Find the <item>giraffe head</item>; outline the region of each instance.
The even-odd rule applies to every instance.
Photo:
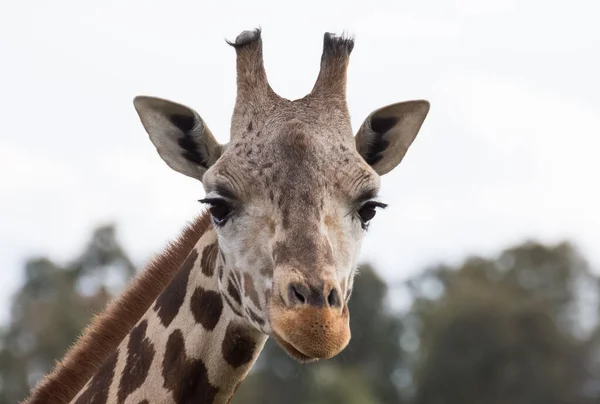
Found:
[[[332,357],[344,349],[350,339],[348,300],[351,295],[357,256],[364,234],[377,209],[386,206],[377,199],[381,177],[398,165],[417,134],[429,110],[428,101],[409,101],[383,107],[370,113],[354,137],[346,102],[346,72],[353,43],[351,39],[325,34],[320,73],[311,93],[304,98],[292,101],[279,97],[269,86],[264,69],[260,30],[242,32],[232,44],[237,54],[237,97],[231,124],[231,139],[225,146],[218,143],[200,116],[191,108],[165,100],[151,97],[136,97],[134,104],[143,124],[159,154],[172,169],[201,181],[206,191],[204,203],[208,204],[218,238],[218,272],[219,286],[224,300],[253,326],[274,337],[291,356],[301,361]]]

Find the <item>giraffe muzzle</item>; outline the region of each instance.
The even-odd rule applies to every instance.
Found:
[[[283,349],[292,357],[301,362],[307,362],[319,359],[324,359],[333,357],[340,353],[348,344],[351,336],[349,324],[349,313],[346,305],[340,308],[325,306],[320,307],[308,304],[290,307],[284,304],[272,304],[270,310],[271,325],[273,330],[272,335]]]

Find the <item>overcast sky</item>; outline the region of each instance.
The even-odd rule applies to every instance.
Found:
[[[318,73],[323,33],[348,31],[357,37],[349,68],[348,99],[354,130],[372,110],[393,102],[425,97],[433,105],[421,131],[399,168],[383,177],[382,199],[391,206],[374,220],[364,245],[362,259],[373,261],[389,281],[402,280],[432,262],[459,260],[469,253],[494,254],[504,247],[529,238],[552,242],[566,238],[574,240],[596,269],[600,269],[600,99],[600,2],[594,1],[503,0],[377,1],[264,1],[104,0],[100,2],[29,0],[0,4],[0,317],[4,317],[11,294],[20,283],[23,259],[33,254],[48,254],[56,260],[68,259],[81,248],[95,225],[116,221],[121,240],[141,265],[201,209],[196,201],[204,195],[200,183],[170,170],[156,154],[131,104],[134,95],[155,95],[193,106],[222,143],[227,141],[235,93],[235,51],[224,43],[243,30],[262,25],[266,70],[274,90],[287,99],[300,98],[310,91]]]

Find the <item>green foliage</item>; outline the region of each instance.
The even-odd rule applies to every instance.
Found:
[[[350,303],[352,339],[346,350],[333,359],[303,366],[292,360],[272,340],[268,341],[254,369],[238,391],[232,403],[338,404],[386,404],[391,403],[436,404],[590,404],[600,401],[600,331],[596,323],[599,292],[598,279],[578,252],[567,243],[550,246],[533,243],[527,243],[506,250],[494,258],[471,257],[457,267],[441,266],[425,270],[396,289],[389,289],[368,264],[361,268]],[[0,404],[15,403],[24,397],[35,382],[55,364],[91,319],[136,271],[118,242],[112,225],[96,229],[84,250],[70,263],[62,265],[45,258],[30,259],[24,266],[25,281],[14,297],[10,321],[0,332]],[[412,299],[411,309],[401,314],[391,312],[386,302],[390,293],[408,294]]]
[[[581,389],[592,376],[586,368],[586,360],[593,352],[586,341],[576,337],[580,320],[576,311],[579,281],[595,282],[587,265],[570,245],[562,244],[552,247],[529,243],[521,246],[507,250],[494,260],[472,258],[456,269],[441,267],[428,272],[412,284],[415,299],[413,315],[419,318],[421,345],[416,367],[416,404],[435,403],[459,403],[463,404],[490,403],[539,404],[568,403],[573,404],[591,402]],[[427,298],[423,286],[429,277],[443,285],[443,294],[435,299]]]
[[[114,227],[110,226],[97,228],[87,246],[77,259],[66,265],[60,265],[46,258],[29,259],[25,265],[25,282],[15,296],[12,307],[10,323],[4,327],[0,336],[0,404],[13,404],[23,399],[38,379],[54,366],[55,361],[60,359],[77,336],[88,323],[94,313],[102,309],[111,296],[108,289],[120,289],[126,281],[134,272],[134,267],[115,239]]]

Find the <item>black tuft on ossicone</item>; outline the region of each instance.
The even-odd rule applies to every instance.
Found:
[[[340,36],[335,35],[334,33],[326,32],[324,35],[323,56],[339,56],[350,55],[354,47],[354,37],[349,37],[344,34]]]
[[[261,33],[262,31],[260,27],[253,30],[246,30],[240,33],[236,38],[234,42],[232,42],[226,39],[227,43],[237,49],[245,46],[251,43],[258,41],[261,37]]]

